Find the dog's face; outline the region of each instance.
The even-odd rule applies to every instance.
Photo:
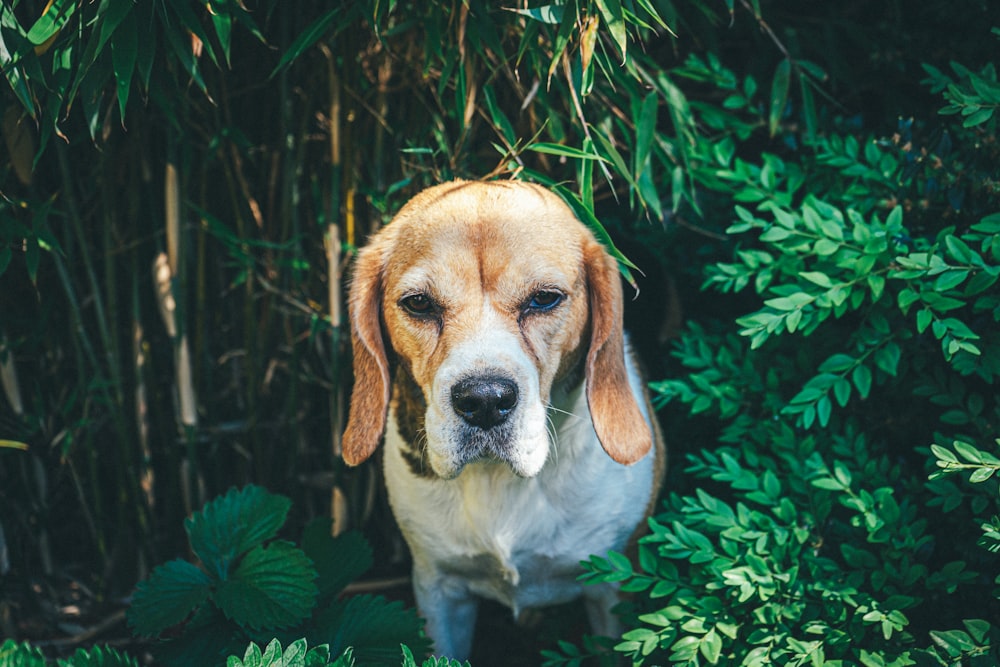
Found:
[[[400,364],[423,393],[426,458],[436,476],[454,478],[468,462],[487,457],[505,462],[519,476],[537,475],[550,453],[547,412],[553,384],[586,377],[589,405],[602,444],[615,459],[628,464],[642,457],[650,447],[649,434],[626,382],[621,325],[621,293],[616,264],[559,198],[543,188],[515,182],[455,182],[429,189],[407,204],[359,255],[350,297],[356,382],[344,447],[345,461],[353,464],[368,458],[383,433],[388,400],[390,359]]]

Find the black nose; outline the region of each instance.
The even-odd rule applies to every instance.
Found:
[[[504,422],[517,404],[518,394],[516,383],[506,379],[492,377],[463,379],[453,387],[451,393],[451,403],[456,413],[468,424],[485,430],[496,426]]]

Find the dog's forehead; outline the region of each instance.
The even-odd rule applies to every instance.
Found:
[[[542,189],[515,183],[467,183],[437,192],[438,188],[426,192],[405,207],[391,224],[394,238],[386,264],[391,283],[411,283],[444,278],[466,284],[471,280],[488,284],[520,277],[526,280],[560,282],[574,280],[582,261],[582,242],[586,235],[585,229],[561,200]]]

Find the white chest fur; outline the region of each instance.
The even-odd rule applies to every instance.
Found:
[[[603,451],[593,428],[582,391],[578,390],[559,401],[559,409],[549,410],[554,443],[548,460],[537,476],[524,479],[513,474],[508,466],[490,460],[471,464],[453,481],[414,474],[411,460],[402,455],[413,445],[402,440],[393,414],[386,437],[385,475],[393,511],[413,554],[416,599],[442,654],[461,655],[470,640],[475,616],[474,596],[488,597],[509,606],[516,614],[523,609],[560,603],[584,595],[599,595],[606,602],[607,594],[575,580],[581,571],[580,562],[592,554],[604,555],[610,550],[622,550],[647,511],[654,467],[653,453],[631,467],[618,464]],[[641,396],[640,380],[633,374],[634,390]]]

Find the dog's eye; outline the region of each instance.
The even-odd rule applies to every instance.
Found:
[[[526,304],[526,310],[531,311],[547,311],[551,310],[561,303],[564,297],[561,293],[549,290],[541,290],[532,295]]]
[[[408,312],[414,315],[423,316],[432,314],[435,310],[435,304],[431,298],[425,294],[419,293],[402,298],[400,305]]]

